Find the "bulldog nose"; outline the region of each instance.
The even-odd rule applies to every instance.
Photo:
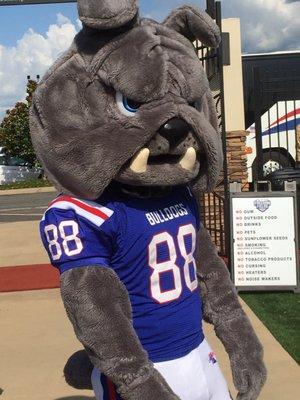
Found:
[[[190,130],[190,126],[183,120],[178,118],[172,118],[163,125],[159,130],[160,135],[166,138],[169,142],[171,147],[174,147],[184,140],[187,136]]]

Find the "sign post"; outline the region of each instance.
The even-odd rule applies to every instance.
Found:
[[[296,292],[300,291],[298,261],[298,242],[296,200],[296,192],[274,192],[270,191],[264,192],[237,192],[232,185],[230,194],[231,212],[231,226],[233,234],[232,247],[232,275],[234,283],[238,291],[265,291],[288,290]]]
[[[0,6],[25,5],[44,4],[59,3],[63,3],[76,2],[77,0],[33,0],[0,0]]]

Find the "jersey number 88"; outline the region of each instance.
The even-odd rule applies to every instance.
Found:
[[[56,225],[52,224],[46,226],[44,231],[48,242],[48,247],[54,262],[60,259],[62,255],[62,250],[61,246],[58,241],[59,237],[59,233],[62,240],[62,246],[64,251],[67,256],[72,256],[80,254],[83,249],[82,241],[78,236],[79,232],[79,228],[77,222],[72,220],[68,221],[63,221],[59,224],[57,229]],[[71,233],[67,234],[67,229]],[[72,248],[70,247],[72,243]]]
[[[163,232],[154,236],[151,241],[148,248],[149,254],[149,265],[153,270],[150,279],[151,293],[153,298],[159,303],[164,303],[173,301],[179,298],[182,292],[182,285],[181,272],[179,266],[176,264],[177,258],[176,248],[174,238],[167,232]],[[198,287],[198,283],[196,273],[196,263],[194,255],[196,244],[196,232],[193,224],[188,224],[180,227],[178,231],[177,240],[179,251],[185,262],[183,269],[184,280],[188,289],[192,292]],[[165,273],[170,271],[173,275],[174,283],[174,288],[169,290],[163,291],[160,284],[161,274]],[[158,246],[164,243],[167,244],[169,255],[169,259],[165,261],[160,262],[157,260],[158,252]],[[190,252],[187,251],[185,240],[185,236],[191,236],[191,240],[192,244]],[[193,267],[195,277],[192,281],[190,274],[190,263]]]

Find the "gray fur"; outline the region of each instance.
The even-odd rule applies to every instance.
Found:
[[[157,133],[147,146],[150,150],[150,155],[167,154],[178,154],[183,155],[187,148],[191,145],[202,154],[206,157],[202,166],[201,162],[194,174],[186,171],[183,171],[180,166],[173,165],[163,166],[149,165],[146,173],[137,175],[132,172],[127,168],[121,170],[121,173],[117,176],[117,180],[134,185],[150,186],[157,185],[163,185],[172,186],[192,182],[195,192],[206,191],[213,190],[219,177],[219,172],[222,165],[222,152],[220,135],[215,126],[215,119],[210,121],[209,111],[213,101],[209,90],[207,90],[199,102],[199,111],[185,104],[179,104],[176,113],[172,114],[168,114],[168,118],[178,116],[185,120],[196,134],[196,138],[190,135],[174,149],[170,149],[169,144]],[[170,96],[170,101],[176,105],[176,98]],[[160,108],[163,109],[163,102]]]
[[[230,278],[228,270],[223,260],[218,256],[217,251],[209,236],[205,228],[202,225],[197,238],[198,242],[197,251],[197,265],[198,273],[204,305],[204,318],[214,325],[215,332],[223,344],[229,356],[233,377],[234,384],[238,391],[238,400],[250,400],[257,399],[260,392],[266,380],[266,369],[263,362],[263,349],[254,331],[248,318],[242,309],[237,296],[235,288]]]
[[[111,181],[122,173],[126,165],[138,150],[147,145],[154,139],[160,127],[176,115],[184,118],[193,127],[196,140],[203,144],[210,167],[196,176],[185,171],[168,169],[159,173],[166,178],[166,184],[172,185],[192,181],[193,185],[204,190],[210,190],[215,186],[222,162],[221,143],[218,128],[210,123],[210,114],[205,114],[209,86],[204,70],[191,44],[180,34],[152,21],[144,20],[141,25],[115,37],[111,34],[103,34],[102,47],[96,45],[98,33],[88,36],[83,31],[78,35],[70,50],[52,69],[43,80],[36,91],[31,112],[31,129],[32,139],[47,175],[60,191],[89,199],[98,198]],[[128,97],[143,103],[136,116],[129,118],[121,114],[115,102],[115,89]],[[150,170],[148,176],[135,176],[137,184],[152,185],[155,180],[159,184],[157,175]],[[195,101],[199,102],[199,112],[187,104]],[[91,46],[89,41],[86,37],[91,37]],[[105,44],[109,37],[109,43]]]
[[[124,25],[134,18],[138,11],[137,0],[78,0],[78,11],[80,19],[84,24],[92,28],[103,30],[118,28]]]
[[[159,399],[168,400],[180,400],[175,395],[161,376],[154,368],[142,346],[132,326],[131,307],[127,291],[115,273],[110,268],[89,266],[88,267],[73,269],[64,273],[61,277],[61,293],[67,313],[73,325],[77,337],[84,346],[93,364],[114,382],[123,399],[138,400],[155,400]],[[79,353],[75,360],[83,354]]]
[[[168,27],[177,31],[187,38],[192,41],[198,39],[205,45],[211,47],[217,47],[220,43],[221,38],[219,29],[215,23],[208,14],[192,7],[186,6],[182,6],[171,13],[169,17],[164,21],[164,25],[168,26]]]

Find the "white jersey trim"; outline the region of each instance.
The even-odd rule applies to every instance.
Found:
[[[99,227],[103,224],[113,215],[114,211],[110,209],[95,202],[89,201],[85,201],[75,198],[68,196],[61,196],[56,199],[51,203],[46,211],[43,216],[42,220],[43,222],[48,211],[52,209],[71,210],[75,211],[76,214],[83,217],[91,222],[95,225]]]

